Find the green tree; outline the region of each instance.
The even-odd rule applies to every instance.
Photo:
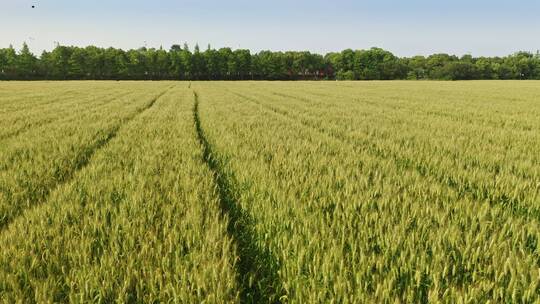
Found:
[[[7,49],[3,49],[0,56],[0,71],[4,79],[17,79],[19,75],[17,71],[17,55],[15,50],[11,44]]]
[[[69,69],[68,74],[69,72],[69,78],[74,79],[84,79],[88,76],[88,71],[86,63],[88,56],[86,53],[85,49],[78,48],[74,48],[68,61]]]
[[[72,49],[65,46],[57,45],[54,50],[50,54],[49,59],[50,61],[51,75],[53,79],[64,79],[62,80],[68,79],[70,67],[69,64],[69,60],[71,57]]]
[[[456,56],[451,56],[447,54],[435,54],[428,57],[426,64],[427,69],[429,78],[434,79],[448,79],[448,75],[445,74],[444,67],[449,63],[454,61],[459,60]]]
[[[476,66],[472,62],[466,61],[454,61],[447,63],[441,70],[443,76],[444,74],[444,79],[455,80],[468,80],[475,79],[477,74]]]
[[[197,80],[203,79],[207,79],[207,68],[205,60],[205,56],[201,53],[198,44],[196,44],[193,53],[191,57],[191,71],[192,79]]]
[[[38,68],[38,61],[36,57],[31,53],[27,44],[23,43],[22,49],[20,50],[19,54],[16,58],[16,68],[19,79],[34,79],[36,75]]]
[[[425,57],[423,56],[415,56],[411,58],[406,60],[405,63],[406,64],[408,68],[408,72],[407,77],[409,79],[425,79],[429,77],[428,74],[427,61]]]
[[[170,79],[171,77],[169,72],[172,65],[170,59],[170,58],[167,52],[161,48],[160,49],[156,51],[156,63],[155,61],[156,69],[156,79],[160,79],[161,80],[166,79]]]
[[[475,63],[475,67],[477,72],[477,77],[480,79],[497,79],[498,77],[496,73],[495,72],[494,67],[493,60],[490,59],[485,57],[482,57],[477,59]]]
[[[251,55],[249,50],[235,50],[233,53],[234,57],[234,61],[236,66],[237,74],[238,79],[244,80],[252,75],[251,71],[252,59],[252,55]]]

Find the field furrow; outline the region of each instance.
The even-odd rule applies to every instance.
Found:
[[[201,125],[199,113],[199,98],[197,92],[194,92],[194,118],[198,139],[203,149],[203,157],[213,176],[214,182],[217,186],[222,212],[230,219],[227,231],[236,243],[239,256],[237,267],[237,278],[240,289],[240,299],[242,303],[275,303],[279,302],[284,293],[276,268],[278,264],[275,257],[265,248],[259,247],[255,241],[254,234],[253,219],[241,207],[234,196],[233,184],[228,179],[222,168],[217,155],[207,140]]]

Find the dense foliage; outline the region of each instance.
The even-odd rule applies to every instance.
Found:
[[[113,80],[117,79],[128,80],[275,80],[328,79],[351,80],[432,79],[458,80],[475,79],[540,79],[540,55],[522,52],[505,57],[473,57],[469,55],[459,57],[446,54],[436,54],[426,57],[399,58],[388,51],[378,48],[366,50],[347,50],[337,53],[329,53],[324,56],[308,52],[280,52],[262,51],[253,55],[249,50],[224,48],[217,50],[209,47],[202,52],[197,45],[192,51],[188,46],[173,45],[168,51],[164,49],[144,48],[126,51],[114,48],[58,46],[50,52],[44,51],[39,58],[30,52],[28,47],[25,43],[18,53],[13,47],[0,49],[0,80],[21,80],[42,79],[59,80],[74,79]]]

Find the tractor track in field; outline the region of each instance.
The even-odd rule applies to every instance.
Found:
[[[228,217],[228,224],[227,231],[234,241],[236,245],[239,257],[236,265],[237,275],[237,281],[240,287],[240,303],[279,303],[281,297],[285,294],[276,269],[278,264],[277,260],[269,251],[256,245],[255,231],[251,217],[243,210],[235,198],[230,179],[223,171],[222,165],[216,156],[216,152],[208,141],[202,128],[199,113],[199,94],[193,90],[194,98],[193,115],[197,137],[202,149],[204,161],[212,173],[217,189],[220,207],[223,215]]]
[[[10,224],[25,213],[34,208],[45,203],[48,199],[50,194],[63,185],[71,181],[77,173],[85,168],[90,162],[92,158],[98,151],[106,146],[111,140],[115,138],[122,127],[144,112],[152,108],[157,101],[175,86],[171,86],[159,94],[146,104],[130,115],[120,120],[118,124],[104,131],[103,134],[99,135],[93,144],[83,148],[81,153],[79,153],[74,161],[75,165],[50,187],[43,189],[42,199],[25,208],[16,209],[13,213],[0,218],[0,232],[8,229]]]
[[[341,133],[332,132],[323,127],[310,124],[286,111],[269,106],[252,97],[228,90],[232,94],[252,103],[256,104],[270,111],[275,114],[298,122],[307,128],[324,134],[347,144],[351,145],[353,149],[359,152],[368,153],[375,157],[386,159],[392,159],[398,168],[417,172],[420,176],[425,177],[431,176],[440,184],[456,191],[459,198],[470,198],[476,201],[488,201],[491,206],[497,205],[509,210],[513,215],[540,221],[540,209],[532,207],[528,208],[526,203],[518,199],[510,197],[507,193],[497,194],[492,194],[485,188],[473,182],[468,182],[464,183],[451,176],[446,175],[436,170],[431,166],[399,155],[395,152],[385,150],[375,143],[371,143],[371,147],[367,147],[368,143],[363,144],[365,148],[358,147],[357,143],[351,138]]]

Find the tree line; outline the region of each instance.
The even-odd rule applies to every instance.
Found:
[[[540,79],[540,53],[519,52],[505,57],[473,57],[467,54],[461,57],[445,54],[436,54],[428,56],[398,57],[386,50],[379,48],[373,48],[366,50],[347,50],[320,55],[306,51],[299,52],[293,51],[281,52],[263,51],[253,54],[249,50],[225,48],[214,49],[209,46],[202,52],[197,44],[192,50],[186,45],[173,45],[169,50],[143,47],[126,51],[116,48],[82,47],[57,45],[51,52],[45,51],[38,57],[31,52],[25,42],[18,52],[11,46],[0,50],[0,80],[325,80],[380,80],[413,79],[463,80],[482,79]]]

